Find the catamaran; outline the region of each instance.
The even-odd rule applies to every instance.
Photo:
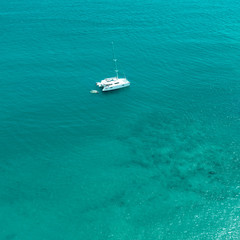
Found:
[[[96,84],[98,87],[102,87],[102,91],[109,91],[118,89],[130,86],[130,82],[128,81],[126,77],[122,78],[119,78],[118,73],[119,72],[117,66],[117,60],[115,56],[114,45],[112,41],[113,58],[113,59],[115,66],[115,70],[116,76],[114,77],[106,78],[101,81],[96,83]]]

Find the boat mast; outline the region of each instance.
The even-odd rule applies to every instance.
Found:
[[[113,55],[113,60],[115,64],[115,67],[116,77],[118,80],[118,73],[117,64],[117,60],[115,56],[114,45],[113,41],[112,43],[112,47]]]

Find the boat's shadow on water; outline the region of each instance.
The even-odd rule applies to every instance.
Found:
[[[102,92],[104,91],[100,91],[100,93],[104,96],[110,96],[114,95],[125,94],[129,91],[130,91],[130,87],[124,87],[126,88],[116,89],[118,90],[106,91]]]

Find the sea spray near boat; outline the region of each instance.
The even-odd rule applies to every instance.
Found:
[[[130,86],[130,82],[128,81],[126,77],[122,78],[119,78],[118,75],[117,60],[115,56],[114,45],[112,41],[113,60],[115,64],[115,70],[116,76],[114,77],[106,78],[100,82],[97,82],[96,85],[103,88],[102,91],[108,91],[115,90]]]

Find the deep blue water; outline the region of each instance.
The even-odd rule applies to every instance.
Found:
[[[196,0],[142,1],[119,0],[87,1],[78,0],[8,1],[0,2],[0,127],[0,240],[74,240],[78,239],[95,240],[211,239],[240,239],[240,228],[240,80],[240,2],[235,0],[219,1]],[[95,82],[114,75],[111,46],[113,40],[121,74],[125,73],[132,85],[128,88],[109,93],[89,94],[90,89],[96,89]]]

